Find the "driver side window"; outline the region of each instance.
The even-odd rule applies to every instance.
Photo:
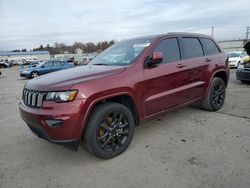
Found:
[[[169,63],[173,62],[178,61],[181,59],[180,55],[180,51],[179,47],[178,40],[177,38],[166,38],[168,39],[164,39],[161,41],[159,43],[154,49],[153,52],[161,52],[163,55],[163,63]]]
[[[52,66],[52,62],[48,62],[44,64],[44,67],[51,67]]]

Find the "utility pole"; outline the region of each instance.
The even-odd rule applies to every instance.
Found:
[[[249,34],[250,30],[250,27],[248,27],[250,26],[246,27],[246,44],[248,41]]]
[[[212,26],[211,35],[214,36],[214,26]]]

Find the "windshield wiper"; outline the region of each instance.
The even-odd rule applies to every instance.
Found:
[[[103,65],[108,66],[108,64],[102,63],[98,63],[96,64],[92,64],[95,65]]]

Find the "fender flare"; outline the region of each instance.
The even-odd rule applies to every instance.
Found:
[[[103,97],[99,98],[92,100],[88,98],[86,101],[88,103],[87,101],[90,100],[91,100],[89,104],[85,113],[85,114],[82,119],[81,126],[78,133],[79,134],[78,137],[81,138],[84,134],[85,127],[87,126],[87,123],[92,111],[94,108],[97,103],[98,105],[98,103],[114,97],[124,96],[129,96],[132,100],[134,104],[134,106],[137,112],[139,120],[141,116],[140,116],[142,112],[139,111],[139,106],[135,99],[133,98],[130,92],[118,92],[110,95],[101,96]]]
[[[219,69],[221,70],[214,71],[211,77],[210,76],[210,80],[207,88],[205,94],[206,97],[207,95],[209,90],[213,79],[217,73],[222,72],[223,72],[227,75],[227,79],[228,81],[229,77],[226,70],[222,69],[224,70]],[[226,83],[225,83],[226,85],[228,84]]]

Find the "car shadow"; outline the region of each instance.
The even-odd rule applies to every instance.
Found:
[[[48,158],[52,160],[59,165],[63,165],[66,163],[71,163],[74,165],[78,165],[82,166],[85,164],[89,165],[113,160],[126,158],[130,155],[134,153],[137,147],[142,148],[146,147],[145,140],[154,136],[158,134],[159,130],[161,131],[161,134],[167,135],[171,133],[170,130],[174,128],[174,122],[179,119],[180,115],[189,113],[191,117],[190,109],[193,111],[201,111],[198,109],[187,107],[182,109],[177,110],[158,117],[141,124],[140,126],[136,126],[134,136],[132,141],[126,151],[120,155],[110,160],[105,160],[97,157],[92,154],[86,150],[82,141],[80,143],[78,151],[73,151],[65,147],[60,145],[52,144],[44,140],[36,138],[35,135],[32,139],[33,147],[29,147],[29,152],[35,154],[33,156],[33,160],[41,160],[40,157],[42,155],[46,155],[46,159]],[[162,132],[163,128],[165,130]]]

